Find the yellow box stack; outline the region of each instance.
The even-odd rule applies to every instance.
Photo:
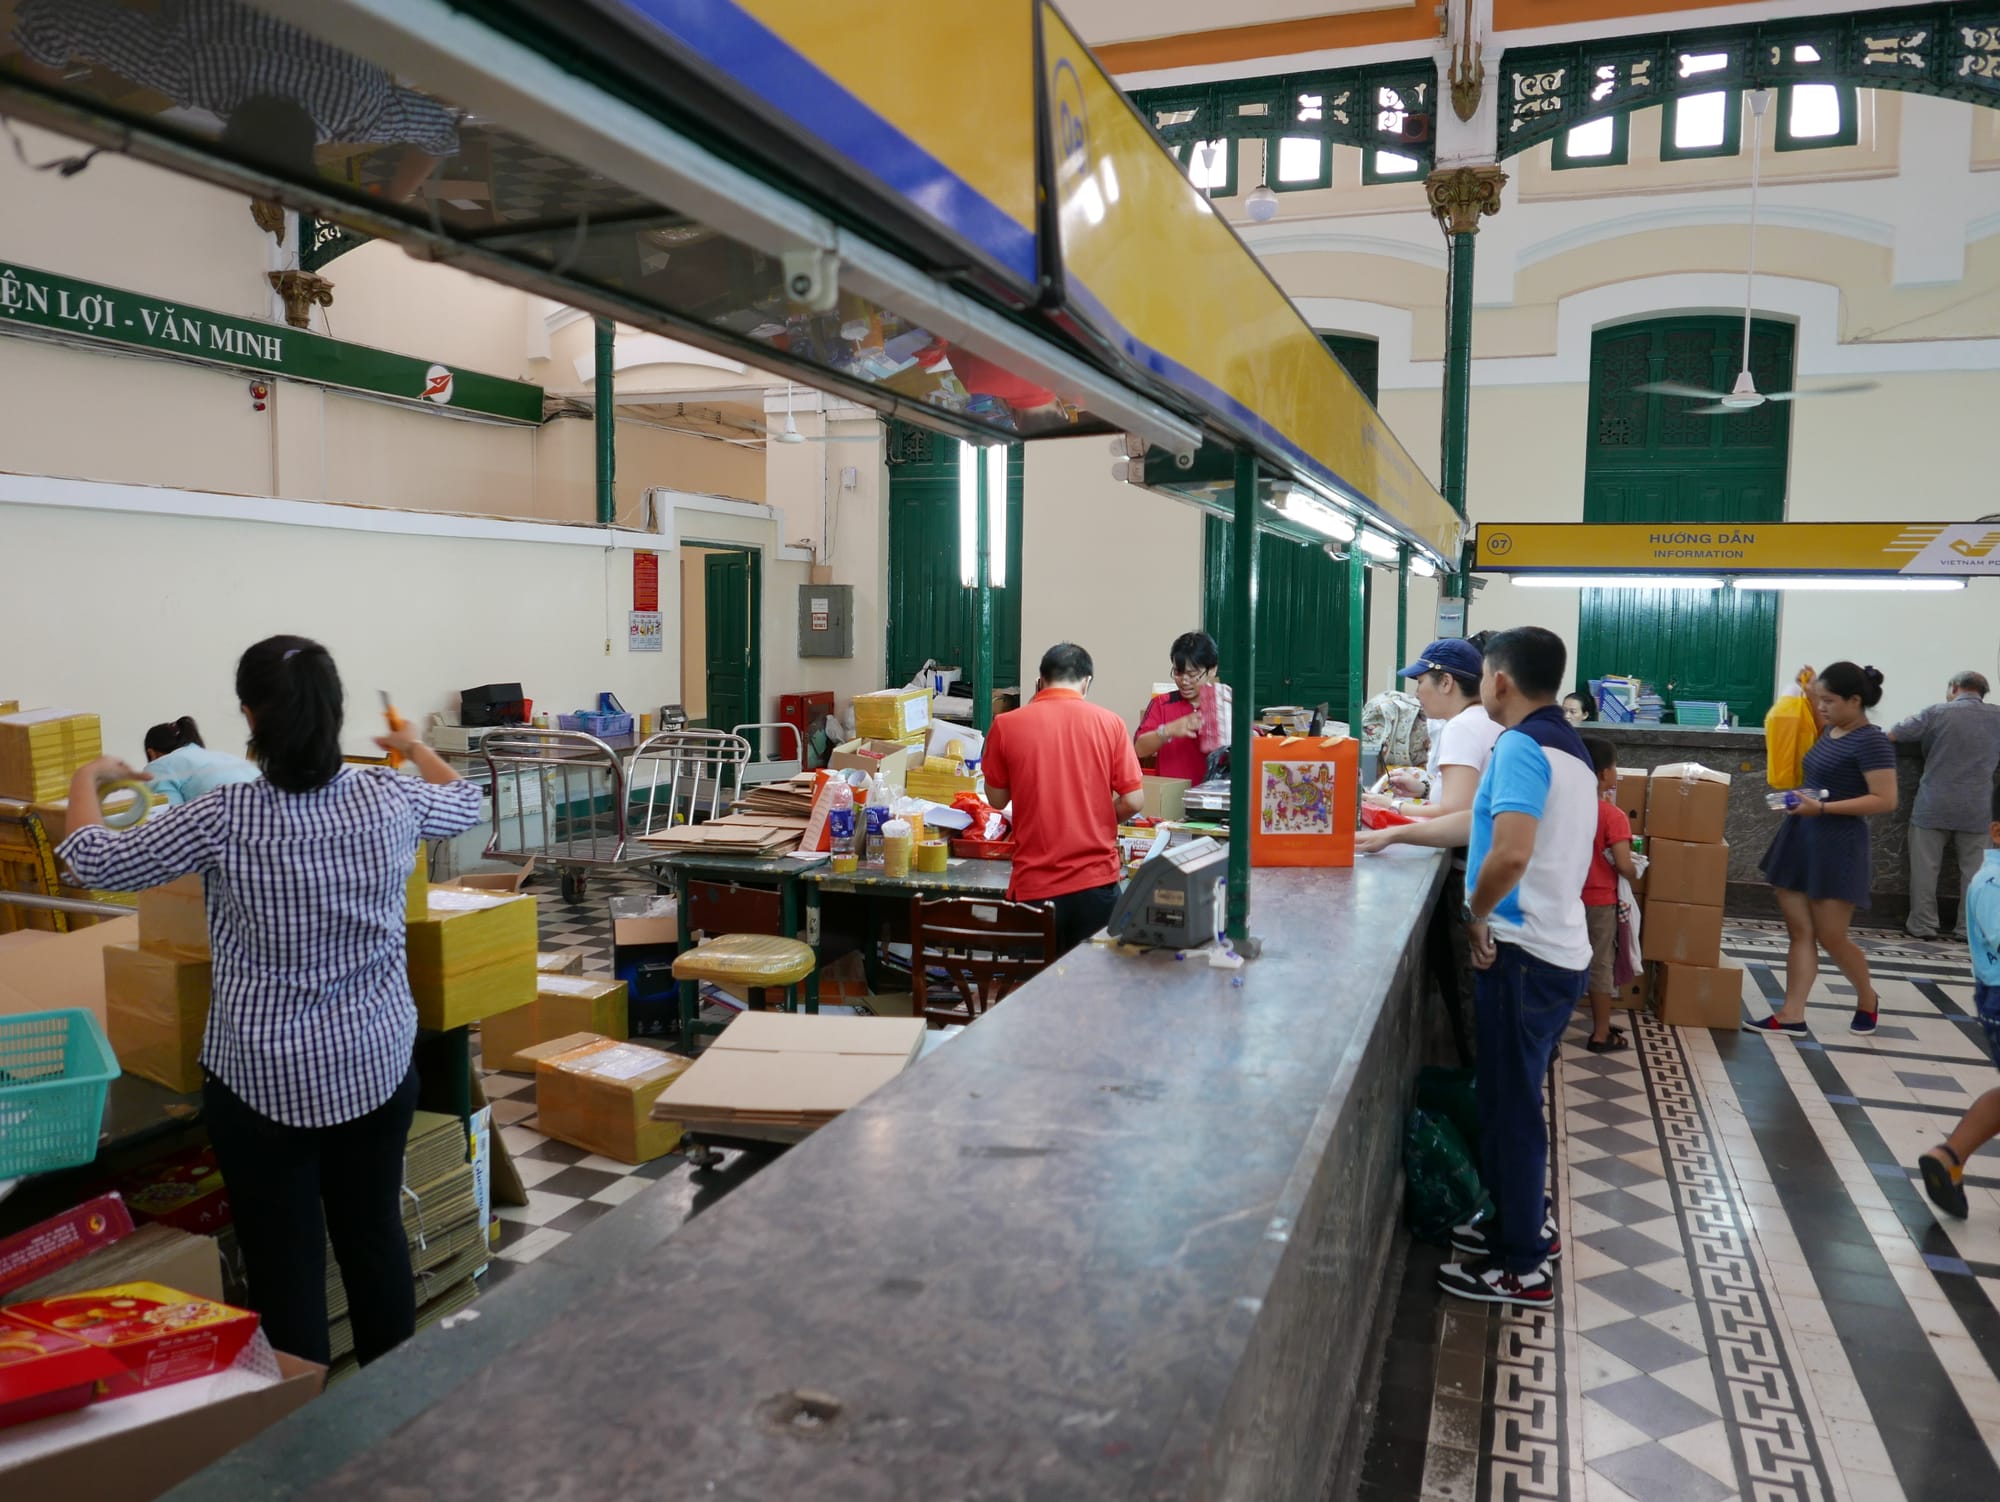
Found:
[[[925,687],[894,690],[883,690],[854,696],[853,703],[855,736],[866,739],[887,740],[907,745],[921,745],[927,741],[931,720],[931,691]]]
[[[1648,865],[1642,927],[1642,954],[1655,965],[1651,1001],[1661,1020],[1673,1025],[1735,1028],[1740,1022],[1741,968],[1723,966],[1721,945],[1729,856],[1726,832],[1731,776],[1691,762],[1657,767],[1650,777],[1646,815]]]
[[[429,850],[421,841],[417,847],[411,874],[406,886],[406,924],[424,921],[429,917],[429,896],[431,885],[429,879]]]
[[[0,797],[35,803],[48,803],[65,797],[74,771],[102,755],[101,727],[97,715],[58,709],[43,709],[0,716]]]
[[[425,919],[408,924],[408,972],[421,1026],[435,1030],[450,1029],[528,1005],[536,998],[538,932],[536,900],[531,896],[510,897],[438,887],[430,891]]]
[[[482,1060],[485,1068],[533,1072],[536,1063],[522,1052],[548,1041],[583,1032],[620,1040],[627,1036],[629,1027],[627,986],[625,982],[603,977],[544,972],[538,975],[536,999],[530,1005],[496,1015],[482,1023]]]

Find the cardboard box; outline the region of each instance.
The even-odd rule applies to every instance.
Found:
[[[138,893],[137,908],[140,944],[152,948],[165,948],[187,954],[205,956],[210,953],[210,939],[205,910],[205,882],[200,875],[193,875]]]
[[[421,1026],[440,1032],[527,1005],[534,1000],[538,946],[537,903],[532,896],[509,896],[442,887],[430,890],[426,920],[408,925],[408,972]]]
[[[1737,1030],[1741,1026],[1744,971],[1740,968],[1668,963],[1659,966],[1653,1004],[1660,1020],[1669,1025]]]
[[[0,700],[0,716],[10,716],[18,713],[20,709],[19,700]]]
[[[184,1094],[200,1090],[202,1082],[199,1056],[211,1001],[212,965],[208,957],[132,944],[108,946],[104,951],[107,1034],[123,1069]]]
[[[852,701],[854,728],[857,735],[865,739],[906,740],[914,735],[927,739],[931,720],[931,690],[927,687],[882,690],[855,696]]]
[[[20,1324],[69,1336],[114,1357],[121,1369],[104,1380],[104,1397],[115,1398],[210,1375],[231,1366],[258,1328],[258,1315],[149,1282],[136,1282],[7,1306],[6,1316]]]
[[[563,974],[582,975],[584,955],[582,950],[573,948],[559,951],[544,951],[537,955],[537,974]]]
[[[1644,769],[1618,767],[1613,801],[1628,816],[1634,837],[1642,837],[1646,832],[1646,813],[1649,773]]]
[[[1639,1010],[1649,1004],[1653,990],[1651,968],[1642,965],[1639,974],[1613,994],[1613,1006]]]
[[[455,889],[504,894],[517,894],[522,892],[534,871],[534,862],[530,860],[517,869],[461,874],[444,885]]]
[[[1731,776],[1695,763],[1678,763],[1655,768],[1651,775],[1646,808],[1647,838],[1698,843],[1719,843],[1725,840]]]
[[[93,1502],[149,1502],[246,1443],[318,1395],[324,1385],[325,1367],[276,1352],[277,1380],[246,1392],[224,1378],[111,1404],[96,1404],[51,1423],[31,1457],[0,1445],[0,1493],[23,1498],[89,1498]],[[205,1390],[213,1385],[219,1395],[210,1397]]]
[[[1148,774],[1142,778],[1143,815],[1154,820],[1178,821],[1185,817],[1185,794],[1194,785],[1190,780],[1164,777]]]
[[[122,1199],[114,1193],[100,1196],[0,1241],[0,1294],[4,1294],[47,1276],[132,1233],[135,1224]]]
[[[105,1018],[105,969],[102,951],[111,944],[138,942],[137,918],[125,917],[98,923],[64,934],[0,951],[0,1015],[78,1007],[88,1010],[101,1024]]]
[[[671,896],[615,897],[610,900],[614,947],[678,944],[679,934],[677,899]]]
[[[583,1033],[615,1039],[628,1038],[628,996],[626,983],[608,978],[560,974],[540,974],[535,1003],[494,1017],[482,1023],[482,1047],[484,1068],[532,1072],[536,1061],[522,1056],[520,1051],[553,1039]]]
[[[103,754],[99,716],[60,709],[41,709],[0,716],[0,797],[44,804],[65,797],[74,772]]]
[[[1718,966],[1721,962],[1722,908],[1664,901],[1654,897],[1644,906],[1641,927],[1641,953],[1644,960],[1691,966]]]
[[[924,753],[921,747],[908,745],[892,740],[862,738],[847,742],[833,750],[829,756],[828,769],[832,771],[858,771],[871,776],[880,774],[892,794],[900,795],[904,792],[909,768],[920,764]]]
[[[598,1037],[559,1052],[544,1052],[535,1060],[537,1127],[543,1133],[587,1150],[628,1163],[643,1163],[663,1156],[680,1144],[681,1128],[679,1122],[652,1120],[652,1107],[662,1092],[691,1066],[692,1060],[633,1043]]]
[[[1717,907],[1725,904],[1730,848],[1727,843],[1695,843],[1657,838],[1648,841],[1647,891],[1651,900]]]

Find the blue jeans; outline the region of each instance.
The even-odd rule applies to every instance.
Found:
[[[1549,1244],[1542,1234],[1546,1213],[1547,1136],[1543,1086],[1564,1030],[1584,993],[1588,970],[1569,970],[1542,961],[1514,944],[1501,942],[1492,968],[1474,973],[1477,1042],[1476,1095],[1481,1127],[1483,1175],[1497,1211],[1488,1241],[1501,1268],[1518,1274],[1534,1270],[1545,1260]]]
[[[1975,999],[1976,1013],[1985,1033],[1990,1051],[1996,1064],[2000,1066],[2000,985],[1991,985],[1975,981]]]

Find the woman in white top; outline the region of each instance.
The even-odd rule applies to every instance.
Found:
[[[1369,794],[1366,801],[1372,806],[1390,809],[1420,823],[1463,813],[1468,827],[1454,840],[1423,839],[1413,842],[1427,845],[1464,846],[1469,835],[1469,814],[1480,777],[1502,728],[1489,717],[1479,701],[1483,657],[1472,643],[1461,638],[1433,641],[1419,659],[1401,672],[1434,725],[1429,772],[1430,800]],[[1399,825],[1380,830],[1362,830],[1357,837],[1357,850],[1374,851],[1391,844],[1409,842],[1412,825]],[[1415,791],[1411,783],[1396,784],[1400,793]]]

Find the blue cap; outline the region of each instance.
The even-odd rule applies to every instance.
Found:
[[[1430,642],[1417,661],[1401,670],[1399,677],[1406,679],[1418,678],[1438,669],[1458,676],[1478,679],[1483,673],[1483,654],[1469,641],[1462,638],[1447,638]]]

